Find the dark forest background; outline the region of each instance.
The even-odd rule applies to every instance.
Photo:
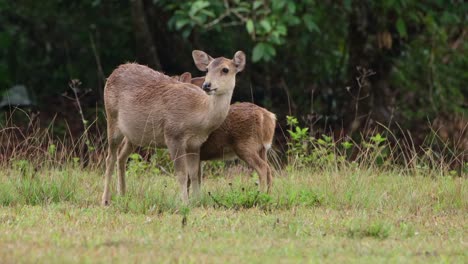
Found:
[[[221,0],[172,1],[168,0],[41,0],[0,0],[0,96],[6,96],[8,89],[16,85],[24,85],[31,96],[34,105],[27,107],[45,128],[54,120],[54,132],[78,134],[83,131],[83,123],[69,85],[71,79],[80,79],[81,85],[74,85],[86,120],[94,120],[97,127],[105,128],[102,93],[106,77],[121,63],[135,61],[172,75],[188,71],[195,76],[203,75],[194,66],[191,56],[192,49],[201,49],[213,56],[232,57],[237,49],[246,52],[248,59],[246,70],[239,75],[233,101],[249,101],[265,107],[278,115],[280,125],[286,126],[286,115],[297,116],[302,125],[310,128],[313,133],[332,133],[338,136],[352,135],[381,124],[397,134],[411,133],[416,142],[434,130],[443,138],[464,137],[455,131],[466,131],[468,102],[468,4],[461,0],[442,0],[324,1],[260,0],[253,1]]]

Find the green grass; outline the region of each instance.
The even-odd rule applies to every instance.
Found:
[[[468,207],[468,184],[466,178],[438,175],[408,175],[395,171],[383,171],[348,168],[337,171],[294,171],[285,176],[276,178],[271,195],[257,192],[256,179],[244,175],[232,178],[210,177],[203,182],[203,196],[197,201],[192,201],[188,207],[180,204],[177,181],[171,176],[157,175],[136,169],[127,176],[128,194],[123,197],[117,196],[114,188],[111,207],[105,208],[99,206],[102,189],[102,171],[81,169],[74,166],[34,170],[23,164],[0,170],[0,259],[2,263],[34,262],[47,263],[82,262],[87,263],[221,263],[261,263],[270,262],[293,263],[301,262],[360,263],[392,262],[405,263],[423,262],[468,263],[467,219]]]

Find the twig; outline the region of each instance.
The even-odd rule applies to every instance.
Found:
[[[95,44],[94,39],[91,33],[89,33],[89,37],[91,45],[92,50],[96,61],[96,64],[98,72],[98,78],[99,82],[98,87],[99,94],[102,100],[103,96],[103,89],[101,89],[106,81],[106,80],[102,67],[101,61]],[[101,81],[102,79],[102,83]]]

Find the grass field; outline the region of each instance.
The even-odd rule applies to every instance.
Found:
[[[428,175],[419,174],[407,175],[397,171],[383,171],[349,167],[345,169],[316,171],[298,170],[276,178],[271,195],[256,192],[255,178],[244,175],[229,178],[212,176],[203,182],[203,197],[187,206],[179,204],[177,183],[173,177],[145,172],[130,172],[128,176],[128,192],[125,197],[113,196],[112,205],[106,209],[99,206],[102,189],[102,170],[85,170],[72,166],[50,169],[42,168],[35,172],[24,166],[13,166],[0,171],[0,258],[2,263],[38,262],[43,263],[81,262],[88,263],[260,263],[273,262],[286,263],[345,262],[374,263],[378,262],[411,263],[419,262],[468,263],[467,217],[468,209],[468,186],[466,178],[432,174]]]

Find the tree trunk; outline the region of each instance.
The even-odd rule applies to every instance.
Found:
[[[156,47],[153,40],[146,18],[143,1],[141,0],[130,0],[132,20],[136,39],[137,57],[140,63],[144,63],[157,70],[162,70],[159,58]]]

